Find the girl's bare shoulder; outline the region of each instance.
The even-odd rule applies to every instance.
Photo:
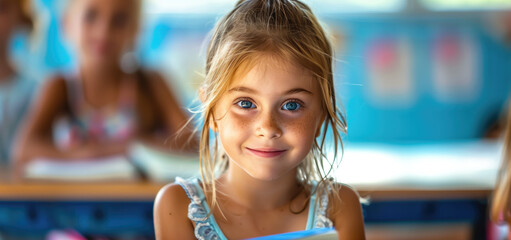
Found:
[[[156,201],[162,201],[162,203],[169,203],[183,205],[188,205],[190,202],[190,200],[186,194],[185,190],[179,184],[175,183],[169,183],[161,188],[156,196]]]
[[[56,93],[60,95],[65,95],[67,91],[67,85],[65,77],[62,75],[53,75],[48,78],[42,85],[42,93],[49,93],[54,94]]]
[[[38,127],[42,123],[41,129],[46,131],[49,126],[53,123],[53,119],[59,114],[64,111],[68,103],[67,90],[67,86],[66,79],[61,75],[55,75],[46,80],[42,85],[41,89],[37,93],[31,112],[30,111],[31,116],[29,122],[33,121],[37,123]]]
[[[363,218],[360,197],[356,190],[347,184],[339,184],[336,185],[336,194],[330,197],[332,204],[329,204],[329,218],[333,221],[335,229],[339,232],[339,239],[365,239]]]
[[[184,189],[180,185],[175,183],[171,183],[166,185],[160,189],[156,197],[155,202],[155,209],[159,209],[167,212],[170,217],[175,214],[179,214],[181,212],[187,212],[182,210],[182,208],[186,210],[188,205],[189,205],[190,201]],[[175,211],[180,210],[182,211]]]
[[[154,205],[154,220],[156,239],[195,239],[194,234],[194,229],[193,225],[187,216],[188,212],[188,206],[190,201],[182,187],[177,184],[168,184],[160,189],[156,197]]]

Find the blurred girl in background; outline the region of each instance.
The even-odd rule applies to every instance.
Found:
[[[126,154],[128,147],[135,139],[155,145],[163,146],[167,139],[171,150],[184,151],[194,149],[194,140],[191,130],[182,128],[189,118],[162,78],[157,72],[141,71],[134,65],[129,53],[135,45],[141,13],[141,0],[72,0],[67,7],[63,24],[64,30],[78,54],[78,67],[76,73],[65,75],[57,75],[47,81],[41,92],[20,138],[20,144],[17,150],[17,160],[21,163],[39,157],[57,159],[87,159],[120,154]]]
[[[490,209],[491,218],[494,223],[504,223],[511,227],[511,185],[511,103],[510,101],[507,113],[506,126],[504,140],[503,153],[503,157],[498,178],[496,184],[492,199],[491,210]],[[511,240],[511,234],[509,238]]]
[[[20,123],[22,120],[29,105],[35,86],[35,82],[29,80],[20,73],[13,64],[9,56],[10,42],[16,30],[20,28],[32,29],[32,21],[29,15],[29,0],[0,0],[0,165],[8,165],[12,157],[11,154],[12,144]]]

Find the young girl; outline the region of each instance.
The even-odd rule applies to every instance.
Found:
[[[496,223],[504,223],[511,227],[511,203],[510,205],[511,197],[511,137],[511,101],[508,108],[506,123],[507,122],[505,133],[503,157],[502,163],[500,169],[499,175],[497,180],[495,189],[493,194],[490,214],[491,219]],[[510,237],[511,240],[511,234]]]
[[[28,108],[36,83],[19,74],[15,69],[9,58],[9,45],[11,37],[15,30],[21,27],[26,27],[31,28],[32,22],[28,14],[26,7],[29,1],[15,0],[0,0],[0,167],[10,164],[11,157],[11,148],[20,123],[24,117],[25,113]]]
[[[201,139],[201,179],[177,180],[161,189],[156,199],[154,211],[156,239],[241,239],[316,228],[333,227],[338,231],[339,239],[365,239],[360,202],[357,193],[347,186],[336,183],[326,177],[333,167],[322,164],[337,159],[326,159],[326,136],[333,136],[334,149],[343,148],[340,134],[346,130],[345,120],[336,104],[332,65],[332,48],[323,30],[308,6],[297,0],[241,0],[217,25],[212,37],[207,54],[205,82],[201,92],[204,122]],[[214,132],[215,142],[210,150],[210,128]],[[217,144],[217,135],[221,144]]]
[[[77,51],[78,59],[78,71],[71,75],[59,75],[49,80],[41,93],[24,132],[18,150],[18,161],[23,162],[38,157],[61,159],[84,159],[126,153],[127,147],[134,139],[162,145],[167,141],[174,150],[193,149],[193,141],[188,141],[193,132],[186,129],[180,131],[188,118],[162,78],[157,73],[130,69],[121,68],[121,61],[128,51],[134,46],[139,22],[141,0],[72,0],[67,7],[67,12],[64,18],[64,27],[69,38]]]

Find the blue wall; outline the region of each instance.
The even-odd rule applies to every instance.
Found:
[[[345,105],[349,127],[347,139],[353,141],[372,141],[377,142],[400,141],[442,141],[481,138],[494,116],[501,111],[511,89],[511,51],[488,32],[485,19],[479,17],[449,18],[385,18],[381,19],[368,17],[366,18],[335,19],[335,22],[342,22],[344,27],[351,29],[349,39],[345,46],[346,52],[339,57],[344,61],[337,65],[338,72],[337,87]],[[414,98],[404,107],[400,104],[393,104],[391,99],[387,104],[375,103],[369,94],[368,72],[365,64],[368,45],[377,37],[402,37],[410,41],[412,52],[412,76],[414,83],[413,90]],[[473,95],[460,99],[445,100],[437,96],[433,83],[432,65],[435,60],[432,55],[434,38],[444,32],[471,38],[480,55],[476,78],[478,84]]]

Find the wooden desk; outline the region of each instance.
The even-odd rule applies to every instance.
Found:
[[[146,181],[138,182],[73,183],[43,182],[44,183],[28,182],[0,182],[0,200],[28,200],[51,201],[63,200],[96,201],[152,201],[161,187],[165,185],[164,183],[154,183]],[[463,199],[486,198],[490,196],[492,190],[487,188],[463,189],[437,189],[433,188],[427,189],[414,188],[384,187],[376,189],[372,187],[355,186],[362,197],[368,197],[372,200],[403,200],[426,199]]]
[[[117,183],[50,183],[0,183],[0,200],[25,200],[48,201],[53,201],[62,200],[66,201],[70,200],[89,201],[153,201],[158,191],[164,184],[160,184],[147,182]]]
[[[53,181],[15,181],[6,169],[0,169],[0,200],[51,201],[153,201],[159,189],[166,184],[162,183],[155,183],[147,181],[109,182],[75,182],[69,183]]]

